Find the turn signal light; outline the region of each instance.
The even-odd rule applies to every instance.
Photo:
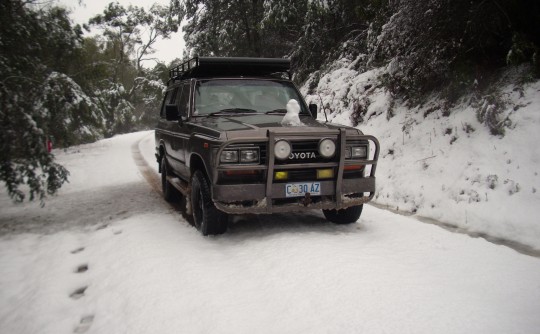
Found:
[[[334,173],[333,169],[317,169],[317,179],[327,179],[332,178],[334,177]]]

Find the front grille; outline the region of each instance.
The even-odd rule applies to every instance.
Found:
[[[267,159],[268,154],[267,153],[267,146],[266,144],[262,144],[259,146],[260,154],[260,160],[261,164],[266,165],[268,160]]]

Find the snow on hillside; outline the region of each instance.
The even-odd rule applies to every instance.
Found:
[[[389,92],[377,85],[377,77],[385,69],[377,69],[362,73],[353,70],[347,61],[341,60],[338,68],[321,77],[317,87],[308,95],[308,87],[301,88],[309,103],[319,104],[319,120],[324,119],[321,104],[333,111],[327,116],[330,122],[352,125],[353,110],[363,110],[364,115],[358,126],[364,133],[376,136],[381,144],[380,160],[377,169],[377,192],[374,202],[404,212],[435,219],[472,232],[510,240],[540,249],[540,192],[540,112],[540,81],[517,86],[507,84],[500,87],[500,94],[506,102],[505,109],[501,114],[509,120],[510,126],[503,137],[492,135],[486,125],[477,121],[477,112],[468,99],[464,99],[454,107],[448,108],[436,97],[422,106],[409,108],[402,102],[390,100]]]

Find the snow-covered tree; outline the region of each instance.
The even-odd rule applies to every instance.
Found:
[[[179,23],[168,7],[155,4],[147,11],[141,7],[131,5],[126,8],[121,5],[117,2],[111,2],[104,10],[102,14],[99,14],[90,19],[89,25],[97,27],[101,29],[105,38],[104,41],[116,43],[118,49],[116,53],[117,69],[120,70],[125,62],[131,62],[132,58],[137,72],[143,71],[142,62],[152,59],[150,57],[155,51],[153,47],[156,41],[161,38],[169,38],[172,34],[178,30]]]
[[[89,24],[103,30],[103,37],[99,40],[94,39],[98,46],[98,51],[93,62],[98,62],[106,65],[106,71],[110,74],[93,83],[93,93],[104,113],[105,121],[105,136],[111,136],[117,133],[128,132],[138,128],[144,114],[150,111],[147,108],[149,99],[153,98],[160,99],[154,92],[150,93],[149,87],[155,87],[155,81],[151,77],[151,72],[142,66],[142,62],[150,60],[154,51],[153,47],[158,38],[167,38],[178,29],[179,23],[171,13],[169,8],[155,4],[147,11],[143,8],[135,6],[124,7],[117,3],[110,3],[103,12],[90,19]],[[157,90],[161,93],[162,86]]]
[[[45,80],[42,93],[39,100],[35,101],[37,108],[46,115],[46,121],[44,128],[47,134],[54,143],[55,146],[61,147],[65,147],[84,142],[92,142],[98,139],[102,136],[103,126],[103,115],[94,98],[88,96],[74,80],[62,73],[56,72],[51,72]]]
[[[31,10],[28,5],[33,1],[3,0],[0,4],[0,178],[5,184],[9,195],[17,201],[38,199],[42,199],[48,194],[54,194],[67,179],[69,173],[64,167],[56,163],[52,154],[47,151],[46,142],[50,135],[48,125],[51,121],[51,115],[58,110],[55,104],[67,96],[61,94],[57,96],[47,96],[46,92],[51,82],[52,67],[61,63],[64,52],[67,56],[74,51],[80,39],[80,29],[72,29],[65,11],[54,8],[47,10]],[[46,103],[50,108],[44,107]]]
[[[250,1],[242,0],[186,0],[181,8],[182,13],[188,21],[187,25],[184,27],[186,44],[192,54],[222,56],[263,56],[266,51],[262,37],[262,20],[264,16],[263,0],[254,0]]]
[[[418,1],[412,0],[400,0],[393,9],[394,13],[383,27],[374,47],[374,56],[382,58],[389,63],[388,73],[390,86],[393,90],[412,95],[419,90],[424,91],[426,87],[432,87],[439,84],[445,79],[453,62],[457,56],[462,44],[461,38],[464,30],[464,23],[463,16],[467,10],[460,5],[460,1],[450,2],[435,0]]]
[[[476,80],[481,82],[489,77],[488,73],[509,63],[518,63],[529,61],[539,68],[539,63],[536,56],[540,45],[540,24],[540,4],[523,1],[505,0],[489,0],[481,1],[457,0],[453,1],[435,0],[416,1],[412,0],[389,1],[389,7],[391,15],[376,33],[369,38],[370,59],[373,64],[388,64],[388,70],[385,82],[392,91],[408,97],[414,97],[436,89],[450,89],[452,95],[463,93]],[[455,91],[458,86],[464,87],[463,92]]]
[[[171,0],[170,8],[177,17],[185,19],[187,23],[184,28],[186,44],[190,55],[211,56],[279,57],[287,56],[294,47],[302,28],[306,8],[308,1],[260,0],[236,0],[232,1],[218,0],[189,0],[185,1]]]

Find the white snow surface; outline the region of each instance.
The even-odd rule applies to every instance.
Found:
[[[389,69],[381,68],[360,73],[352,69],[353,63],[344,59],[339,62],[339,68],[323,75],[313,93],[308,95],[307,86],[302,88],[309,103],[319,104],[320,114],[317,119],[325,119],[321,105],[326,107],[329,112],[328,118],[330,122],[351,125],[353,112],[356,108],[365,110],[364,120],[357,127],[365,133],[378,137],[381,147],[377,170],[377,190],[374,202],[392,209],[434,219],[457,227],[470,233],[478,233],[513,241],[540,250],[540,145],[540,81],[519,85],[501,82],[499,94],[507,104],[503,114],[511,120],[511,128],[506,128],[504,137],[491,135],[487,126],[478,121],[475,110],[469,102],[470,95],[450,109],[436,95],[423,106],[409,107],[402,101],[391,102],[390,93],[380,86],[378,76]]]
[[[153,132],[141,132],[55,152],[58,160],[71,171],[71,182],[42,208],[35,204],[12,204],[4,193],[0,197],[0,333],[33,333],[318,333],[536,333],[540,327],[540,259],[480,239],[450,232],[442,228],[366,205],[360,222],[347,226],[336,226],[325,221],[320,212],[265,216],[235,216],[227,234],[217,237],[203,237],[144,180],[142,170],[157,173],[153,155]],[[138,147],[151,168],[138,168],[131,154]]]

